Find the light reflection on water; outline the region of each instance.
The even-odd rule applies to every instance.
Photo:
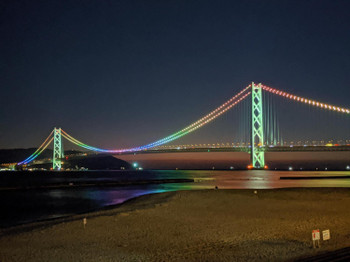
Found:
[[[212,189],[216,186],[220,189],[264,189],[294,187],[350,187],[350,179],[323,179],[301,180],[280,180],[280,177],[287,176],[337,176],[350,175],[350,171],[326,172],[287,172],[265,171],[148,171],[144,172],[132,173],[129,177],[127,172],[104,172],[84,173],[82,177],[73,177],[67,176],[58,178],[61,181],[72,182],[81,181],[84,177],[85,181],[104,180],[120,181],[126,178],[129,181],[160,179],[183,178],[195,179],[195,183],[178,183],[118,186],[114,187],[93,187],[31,190],[11,191],[0,191],[0,206],[2,211],[0,215],[0,227],[4,227],[44,219],[52,218],[95,210],[108,206],[122,203],[129,199],[143,195],[148,194],[182,190],[189,190]],[[48,182],[57,181],[57,175],[54,177],[35,178]],[[31,179],[28,176],[24,179]]]

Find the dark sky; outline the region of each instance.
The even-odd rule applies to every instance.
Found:
[[[0,148],[34,147],[39,145],[55,126],[61,127],[73,136],[89,144],[104,148],[113,148],[142,145],[164,137],[188,125],[224,102],[253,81],[258,82],[302,96],[350,108],[350,1],[333,0],[297,1],[251,1],[194,1],[188,0],[144,1],[69,1],[53,0],[34,1],[1,0],[0,5],[0,80],[1,92],[0,115]],[[226,128],[219,120],[218,126],[214,123],[204,131],[177,143],[192,141],[213,141],[223,136]]]

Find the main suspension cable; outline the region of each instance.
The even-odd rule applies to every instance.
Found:
[[[222,105],[211,112],[207,115],[197,121],[183,129],[173,134],[162,139],[146,145],[133,148],[123,149],[108,150],[90,146],[76,139],[63,130],[61,130],[62,136],[71,142],[79,146],[89,150],[101,152],[112,153],[134,152],[137,151],[146,150],[153,147],[168,143],[190,133],[199,128],[207,124],[224,113],[225,112],[233,107],[246,98],[252,92],[246,92],[250,86],[248,86],[236,95]]]
[[[47,147],[52,141],[53,139],[53,137],[50,139],[53,133],[53,130],[52,130],[48,137],[45,140],[38,148],[35,152],[26,159],[21,162],[17,163],[19,165],[26,164],[32,161],[40,155]]]
[[[340,107],[323,103],[305,98],[293,95],[283,91],[279,90],[263,85],[262,84],[262,89],[269,92],[289,99],[292,100],[310,105],[324,109],[332,111],[340,112],[341,113],[350,114],[350,109]]]

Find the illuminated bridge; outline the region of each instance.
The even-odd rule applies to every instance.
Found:
[[[15,165],[26,165],[34,161],[53,141],[53,147],[52,166],[54,170],[61,170],[64,156],[62,137],[79,147],[99,153],[108,153],[116,155],[120,154],[186,152],[245,152],[251,154],[251,168],[260,169],[266,168],[265,161],[265,152],[318,151],[350,151],[350,140],[336,141],[306,141],[288,142],[280,140],[274,109],[267,105],[272,102],[264,98],[263,94],[268,94],[273,97],[280,97],[286,101],[293,101],[294,103],[303,104],[327,112],[332,112],[338,115],[350,115],[350,109],[324,103],[318,101],[295,95],[273,88],[260,84],[252,83],[246,87],[224,103],[203,117],[184,128],[170,135],[151,143],[132,148],[110,149],[97,148],[89,145],[78,140],[60,128],[55,128],[34,153],[24,160]],[[250,106],[249,111],[244,114],[243,119],[249,122],[249,140],[243,143],[205,144],[173,145],[166,145],[171,142],[187,135],[205,126],[230,110],[232,110],[244,101],[249,101]]]

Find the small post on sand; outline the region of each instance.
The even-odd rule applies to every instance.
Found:
[[[86,226],[87,224],[87,219],[85,217],[83,220],[84,230]]]
[[[320,248],[320,242],[319,244],[320,237],[320,233],[319,229],[315,229],[317,230],[313,230],[312,233],[313,248]]]

